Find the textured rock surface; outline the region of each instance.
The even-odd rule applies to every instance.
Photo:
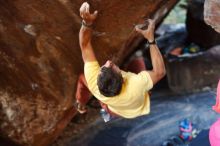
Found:
[[[205,0],[204,11],[204,19],[207,24],[212,25],[210,26],[216,30],[216,31],[220,33],[220,22],[219,24],[220,20],[220,1],[218,0]]]
[[[75,87],[77,77],[79,73],[83,72],[83,64],[78,43],[78,34],[81,23],[81,19],[78,15],[79,8],[83,1],[79,0],[18,0],[14,1],[8,0],[0,1],[0,99],[0,127],[1,135],[7,137],[16,142],[23,145],[42,146],[47,145],[53,141],[73,116],[76,112],[72,107],[74,101]],[[142,38],[133,31],[134,24],[143,23],[148,17],[158,17],[159,22],[168,12],[178,0],[170,0],[166,1],[162,0],[141,0],[137,1],[129,0],[125,2],[118,0],[105,1],[95,0],[89,0],[93,10],[97,9],[100,13],[95,25],[94,39],[93,43],[98,60],[102,63],[107,59],[113,59],[120,64],[127,55],[133,51]]]
[[[205,87],[216,86],[216,81],[218,81],[220,77],[220,46],[216,46],[212,48],[211,48],[207,51],[200,54],[189,56],[191,57],[180,58],[176,60],[171,62],[167,62],[167,74],[168,78],[169,86],[174,92],[181,93],[188,93],[193,91],[200,90]]]
[[[194,42],[207,49],[216,45],[220,44],[220,34],[214,30],[211,26],[206,24],[204,20],[204,14],[203,16],[204,8],[204,4],[205,0],[190,0],[188,6],[187,16],[186,23],[187,29],[189,36],[190,41]],[[218,12],[219,11],[215,12],[218,13]]]

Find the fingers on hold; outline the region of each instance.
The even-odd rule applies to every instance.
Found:
[[[148,23],[150,27],[152,24],[152,20],[150,19],[148,19]]]
[[[97,17],[98,11],[96,10],[92,15],[93,19],[95,19]]]
[[[88,3],[85,8],[85,17],[88,18],[90,17],[90,7]]]
[[[148,20],[149,25],[148,28],[152,28],[151,29],[155,27],[155,20],[149,19]]]
[[[96,16],[98,13],[97,9],[93,14]]]
[[[85,9],[86,13],[89,13],[90,6],[88,5],[86,5]]]
[[[135,25],[135,30],[138,31],[138,27],[136,26]]]
[[[81,6],[79,12],[80,10],[80,15],[82,15],[84,8],[85,7]]]
[[[81,5],[84,7],[89,7],[89,6],[88,2],[85,2]]]
[[[80,8],[80,16],[83,17],[84,17],[86,9],[86,4],[84,2]]]
[[[135,29],[137,32],[142,33],[142,30],[137,26],[136,25]]]
[[[85,2],[81,5],[80,10],[81,11],[82,11],[87,7],[88,3],[86,2]]]
[[[151,19],[148,19],[149,24],[151,24],[155,23],[155,20]]]
[[[86,2],[85,2],[81,5],[80,9],[80,13],[81,11],[82,13],[87,11],[88,8],[89,10],[89,4]]]

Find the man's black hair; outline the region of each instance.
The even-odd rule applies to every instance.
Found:
[[[121,90],[123,82],[123,79],[121,73],[118,73],[113,70],[111,69],[113,68],[103,67],[101,69],[101,74],[99,74],[97,81],[97,83],[100,93],[107,97],[110,97],[115,96],[119,94]]]

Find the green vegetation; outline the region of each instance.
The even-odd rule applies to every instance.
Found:
[[[180,0],[177,4],[169,14],[166,18],[165,18],[163,23],[166,24],[174,24],[181,23],[185,23],[186,18],[186,14],[187,0]]]

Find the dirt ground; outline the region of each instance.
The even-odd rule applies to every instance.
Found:
[[[91,145],[89,146],[114,145],[131,145],[158,146],[165,140],[174,135],[178,135],[179,131],[178,126],[178,122],[184,118],[188,118],[200,129],[208,129],[213,122],[220,116],[215,113],[210,107],[215,104],[215,89],[210,89],[207,91],[203,91],[195,93],[184,95],[176,95],[169,91],[165,91],[157,92],[151,97],[151,112],[149,115],[143,116],[133,119],[125,119],[121,118],[105,123],[101,118],[99,114],[99,110],[94,108],[89,107],[88,113],[84,115],[77,115],[68,126],[64,131],[62,135],[56,140],[52,146],[73,146],[75,145],[80,146],[84,146]]]

